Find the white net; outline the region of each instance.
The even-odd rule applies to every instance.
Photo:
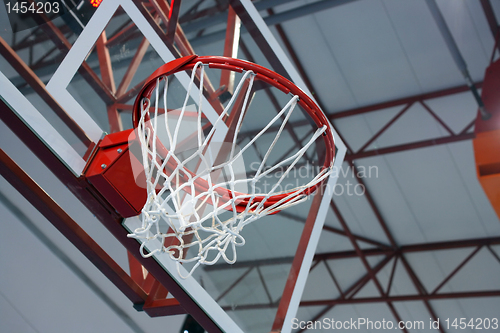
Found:
[[[199,265],[212,265],[221,259],[230,264],[237,261],[236,247],[246,244],[241,232],[246,225],[264,216],[275,213],[306,200],[305,190],[324,180],[331,172],[332,168],[324,168],[309,181],[290,190],[282,191],[280,185],[309,148],[327,129],[326,125],[315,130],[300,149],[273,165],[269,165],[270,156],[296,106],[299,97],[294,95],[269,123],[240,148],[237,144],[239,131],[250,102],[256,74],[251,71],[244,72],[226,106],[212,125],[208,127],[202,111],[204,100],[203,92],[206,65],[200,62],[193,69],[182,108],[170,113],[167,107],[168,76],[158,78],[151,98],[144,98],[141,103],[141,115],[137,131],[141,145],[142,157],[147,183],[147,201],[142,211],[142,225],[127,236],[141,240],[141,256],[146,257],[166,253],[180,265],[190,263],[187,276],[179,275],[184,278],[191,275]],[[273,137],[254,174],[249,175],[241,171],[242,155],[273,126],[280,128],[272,131]],[[255,185],[262,179],[279,168],[284,168],[281,177],[264,193]],[[216,131],[225,133],[225,144],[215,143]],[[195,110],[190,110],[188,102],[193,95],[197,100]],[[190,139],[192,144],[186,148],[186,143]],[[186,131],[186,122],[190,130]],[[232,117],[231,125],[227,124]]]

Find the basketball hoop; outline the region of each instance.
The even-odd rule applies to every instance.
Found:
[[[332,172],[335,147],[329,122],[317,105],[300,89],[287,79],[264,67],[245,61],[231,58],[211,56],[189,56],[164,64],[150,76],[135,101],[133,115],[133,124],[140,142],[147,189],[147,200],[142,211],[142,226],[127,236],[142,240],[141,255],[147,257],[161,253],[167,253],[179,264],[193,263],[188,276],[201,264],[213,265],[221,258],[231,264],[237,260],[236,247],[246,244],[240,232],[248,224],[264,216],[276,213],[306,200],[308,196],[316,191]],[[245,144],[239,147],[239,133],[254,93],[259,84],[266,84],[276,88],[291,98],[274,117]],[[270,157],[297,104],[307,113],[316,128],[301,147],[283,160],[270,165]],[[283,180],[304,157],[305,153],[318,141],[323,142],[325,149],[324,162],[318,173],[304,184],[282,191],[280,185]],[[205,87],[207,83],[205,67],[232,71],[241,76],[231,97],[225,106],[212,96],[207,96]],[[253,175],[242,174],[235,167],[260,137],[276,133]],[[183,104],[179,109],[169,108],[167,101],[170,80],[175,74],[184,71],[190,72],[190,78]],[[284,168],[282,175],[265,194],[255,185],[265,176]],[[212,107],[217,113],[216,121],[208,122],[203,107]],[[216,143],[215,136],[225,132],[225,143]],[[188,104],[191,99],[197,105],[194,111]],[[182,128],[184,122],[189,122],[189,126]],[[161,246],[152,246],[159,241]],[[187,150],[188,138],[191,143]]]

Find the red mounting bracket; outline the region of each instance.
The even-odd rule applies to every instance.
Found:
[[[146,182],[144,170],[139,157],[133,154],[131,150],[137,151],[131,147],[137,148],[140,153],[140,144],[134,129],[117,132],[106,136],[98,143],[98,147],[90,158],[83,172],[83,176],[89,184],[95,188],[123,218],[139,215],[147,199]]]

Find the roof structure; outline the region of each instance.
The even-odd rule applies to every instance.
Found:
[[[170,21],[177,24],[192,49],[182,50],[183,42],[176,40],[177,51],[205,55],[226,55],[232,16],[239,15],[242,25],[236,56],[277,70],[293,66],[304,89],[309,91],[331,122],[346,150],[345,159],[336,171],[338,178],[326,210],[322,229],[293,322],[280,312],[303,232],[308,220],[317,217],[319,202],[310,201],[254,223],[246,235],[247,242],[234,265],[218,264],[206,267],[196,278],[243,332],[269,332],[283,328],[283,332],[329,332],[330,328],[307,330],[307,321],[384,320],[407,325],[403,332],[436,331],[428,325],[440,319],[439,332],[451,332],[454,318],[494,323],[500,321],[500,221],[477,179],[472,142],[480,92],[486,68],[498,58],[500,2],[488,0],[468,1],[442,0],[401,1],[389,0],[261,0],[252,2],[284,54],[285,64],[278,62],[274,48],[261,45],[250,25],[255,21],[240,8],[245,1],[168,1],[171,16],[162,19],[160,1],[132,1],[142,14],[168,35]],[[152,318],[132,307],[131,299],[137,295],[125,294],[50,223],[34,197],[29,201],[1,175],[0,182],[0,204],[2,231],[0,235],[0,321],[6,332],[116,332],[181,331],[186,311],[176,308],[172,315]],[[149,45],[130,11],[117,11],[106,28],[108,53],[116,82],[112,95],[100,47],[96,44],[67,86],[68,93],[91,113],[94,122],[108,133],[131,126],[128,96],[152,71],[165,62],[152,41]],[[78,13],[78,23],[66,16],[13,33],[11,26],[1,28],[0,71],[34,105],[44,103],[56,113],[66,105],[51,104],[40,87],[47,85],[90,19]],[[34,150],[41,149],[15,131],[2,108],[1,149],[38,183],[55,202],[130,275],[130,256],[98,220],[100,213],[91,212],[75,197],[71,183],[66,185]],[[43,115],[54,127],[71,129],[59,131],[83,157],[86,137],[49,111]],[[288,131],[290,148],[301,146],[308,133],[307,123],[297,118]],[[261,126],[256,119],[255,126],[242,128],[242,137],[252,137]],[[375,327],[358,328],[364,332],[381,331]],[[47,201],[38,203],[54,211]],[[461,332],[474,332],[470,324]],[[136,76],[128,75],[134,63]],[[269,96],[271,105],[277,99]],[[32,73],[33,81],[25,79]]]

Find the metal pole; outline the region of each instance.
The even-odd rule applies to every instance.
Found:
[[[481,116],[483,120],[487,120],[491,118],[491,114],[485,109],[484,104],[472,80],[468,71],[466,63],[461,54],[449,29],[445,21],[443,16],[436,3],[435,0],[426,0],[427,5],[438,27],[453,58],[455,63],[462,74],[478,105]]]

